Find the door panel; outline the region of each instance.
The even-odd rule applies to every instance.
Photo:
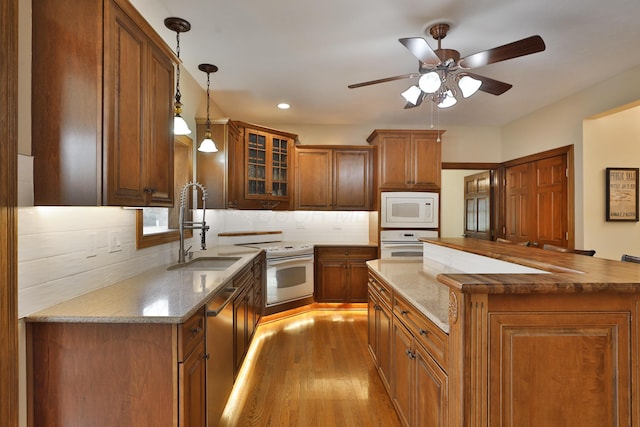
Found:
[[[487,240],[491,240],[491,213],[490,211],[492,202],[491,179],[491,171],[485,171],[464,178],[465,182],[464,188],[465,192],[464,196],[465,200],[465,221],[464,232],[467,237],[472,237]]]
[[[566,185],[566,156],[558,156],[535,162],[536,192],[536,204],[537,220],[535,237],[539,247],[546,243],[562,246],[567,246],[566,235],[567,226],[566,203],[567,194]]]

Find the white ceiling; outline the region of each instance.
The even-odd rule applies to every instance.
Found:
[[[163,25],[164,17],[175,16],[189,20],[192,28],[180,36],[181,57],[187,70],[206,89],[206,74],[197,69],[198,63],[213,63],[220,69],[211,76],[212,98],[230,118],[262,124],[335,124],[405,126],[425,127],[430,121],[430,102],[406,111],[400,93],[410,85],[410,79],[354,89],[346,88],[349,84],[418,71],[418,60],[397,40],[402,37],[425,37],[434,50],[438,43],[424,33],[433,23],[448,22],[452,27],[442,44],[443,48],[456,49],[464,56],[537,34],[544,38],[546,51],[474,69],[475,73],[513,84],[513,88],[499,97],[481,92],[439,113],[440,126],[499,126],[640,64],[640,0],[255,0],[131,0],[134,4],[174,50],[177,36]],[[276,109],[278,102],[289,102],[293,108],[286,111]]]

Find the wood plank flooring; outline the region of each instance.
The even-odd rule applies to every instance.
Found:
[[[313,426],[323,427],[374,426],[392,427],[401,425],[391,401],[380,379],[367,348],[367,316],[365,310],[335,311],[314,311],[260,325],[258,329],[222,419],[220,426],[294,426],[298,427]]]

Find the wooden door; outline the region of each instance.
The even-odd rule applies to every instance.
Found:
[[[464,205],[465,209],[464,222],[464,236],[487,240],[491,240],[492,229],[491,222],[492,191],[491,184],[491,171],[484,171],[464,178]]]
[[[511,167],[506,169],[506,193],[505,238],[512,241],[532,241],[530,234],[531,225],[530,188],[530,180],[529,163]]]
[[[536,180],[534,188],[535,192],[535,212],[537,217],[533,236],[540,248],[546,243],[559,246],[567,246],[568,242],[567,229],[567,167],[566,156],[563,155],[537,161],[533,165],[533,176]]]
[[[331,209],[332,201],[332,150],[328,149],[313,149],[302,148],[296,149],[295,204],[296,209],[301,209],[322,210]]]
[[[368,291],[368,302],[367,311],[368,319],[367,323],[368,331],[368,343],[370,352],[374,359],[375,365],[378,366],[378,359],[377,355],[378,351],[377,336],[377,329],[378,329],[376,321],[377,319],[377,312],[379,309],[380,304],[379,299],[373,291]]]
[[[372,206],[372,192],[371,151],[368,149],[334,149],[333,154],[333,209],[344,210],[370,210]]]
[[[562,154],[517,165],[506,168],[506,176],[505,239],[516,241],[530,241],[532,245],[541,247],[546,243],[564,247],[568,247],[568,214],[567,171],[567,154]]]

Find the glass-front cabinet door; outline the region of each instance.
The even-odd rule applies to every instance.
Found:
[[[230,187],[242,191],[244,194],[232,193],[233,198],[231,207],[243,209],[290,209],[293,172],[292,157],[288,154],[292,153],[294,141],[298,136],[237,121],[237,123],[243,133],[244,150],[243,161],[240,165],[244,173],[242,177],[234,176],[242,179],[244,185],[236,185],[240,183],[231,183]]]

